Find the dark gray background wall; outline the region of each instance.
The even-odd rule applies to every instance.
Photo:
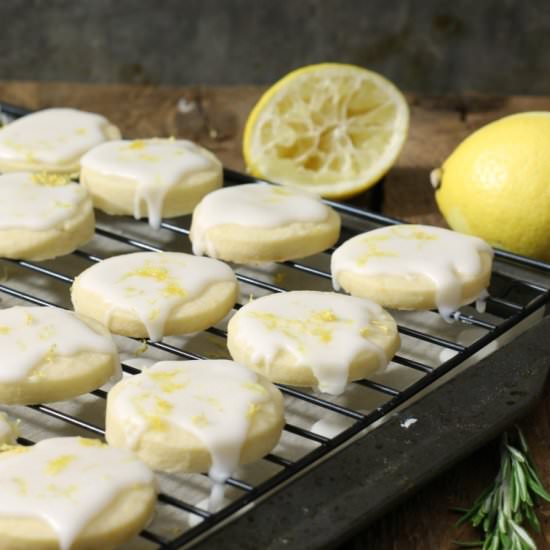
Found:
[[[88,0],[0,0],[0,79],[63,80],[94,82],[129,82],[163,84],[227,84],[272,82],[293,68],[305,64],[329,60],[359,64],[383,73],[407,90],[437,93],[469,91],[550,94],[550,0],[457,0],[448,2],[433,0]]]

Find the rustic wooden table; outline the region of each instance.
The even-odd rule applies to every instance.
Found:
[[[241,134],[247,115],[264,88],[251,86],[225,87],[157,87],[114,85],[86,85],[67,83],[0,82],[0,100],[34,109],[55,106],[76,107],[104,114],[120,127],[126,137],[178,136],[197,141],[217,154],[227,167],[242,170]],[[490,121],[510,113],[528,110],[550,110],[550,97],[492,97],[472,95],[457,97],[431,97],[408,95],[411,112],[409,137],[400,158],[385,180],[383,213],[410,221],[440,225],[445,225],[437,210],[429,180],[429,170],[439,165],[460,141],[477,128]],[[495,442],[480,450],[422,489],[417,494],[354,538],[346,548],[382,550],[445,550],[454,548],[453,539],[473,540],[477,535],[467,528],[455,529],[456,515],[448,510],[452,507],[469,505],[494,476],[497,468],[498,448]],[[550,393],[547,387],[541,401],[532,413],[521,423],[546,486],[550,488],[550,402],[547,398]],[[550,504],[540,506],[539,514],[543,533],[536,538],[539,550],[550,548]]]

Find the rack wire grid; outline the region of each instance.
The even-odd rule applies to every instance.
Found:
[[[139,537],[161,548],[172,549],[193,545],[240,513],[250,504],[265,498],[357,437],[361,437],[391,413],[419,395],[468,362],[475,362],[484,351],[496,347],[495,342],[508,339],[530,318],[542,315],[550,297],[547,281],[550,274],[550,265],[496,249],[495,264],[485,313],[479,313],[470,305],[456,312],[453,326],[443,322],[435,312],[416,314],[396,314],[403,345],[389,366],[400,375],[387,378],[382,374],[352,383],[351,387],[365,392],[359,401],[347,400],[278,384],[284,395],[291,419],[287,416],[281,444],[262,460],[268,470],[251,482],[246,475],[231,477],[226,483],[233,494],[232,500],[219,511],[211,513],[204,504],[187,498],[186,475],[171,476],[168,492],[161,489],[158,499],[158,513],[170,508],[178,513],[170,528],[155,528],[155,521]],[[151,230],[146,222],[98,214],[95,240],[68,257],[42,262],[2,260],[10,275],[0,286],[4,308],[7,301],[45,306],[70,307],[69,288],[76,274],[109,254],[133,251],[188,251],[189,216],[162,222],[160,231]],[[287,261],[264,269],[234,266],[243,291],[237,310],[249,294],[254,296],[297,288],[330,289],[329,263],[331,251],[299,261]],[[198,338],[178,340],[167,338],[160,342],[146,342],[148,350],[184,360],[218,357],[225,354],[225,322],[209,329]],[[66,411],[63,406],[35,404],[24,409],[35,414],[45,415],[59,423],[61,432],[66,433],[67,427],[102,438],[105,429],[100,422],[91,422],[85,408]],[[380,226],[401,223],[397,220],[347,204],[325,201],[343,216],[342,241],[358,233]],[[225,185],[259,181],[243,174],[225,168]],[[28,114],[26,110],[0,102],[0,112],[12,119]],[[123,375],[133,375],[141,371],[129,353],[122,361]],[[103,411],[107,391],[102,389],[92,392],[95,407]],[[18,442],[31,446],[35,441],[23,433]],[[143,343],[116,336],[119,347],[124,340],[135,346]],[[318,428],[318,419],[328,421],[329,430]],[[58,299],[51,299],[52,287],[61,288]],[[206,476],[199,476],[204,483],[209,483]],[[460,341],[466,330],[466,341]]]

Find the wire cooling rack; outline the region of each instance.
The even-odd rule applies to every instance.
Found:
[[[542,316],[544,307],[550,300],[550,265],[497,250],[486,312],[480,313],[468,306],[456,311],[454,325],[445,324],[434,312],[395,313],[404,346],[393,359],[388,371],[354,383],[349,387],[355,398],[335,398],[310,391],[279,385],[285,397],[288,413],[281,444],[250,471],[245,470],[226,482],[232,499],[216,513],[209,512],[200,497],[207,494],[209,480],[204,476],[171,476],[162,483],[158,501],[158,516],[173,518],[168,522],[155,521],[140,535],[145,548],[158,547],[169,549],[191,546],[245,511],[253,504],[268,497],[388,417],[391,413],[428,389],[435,387],[444,377],[495,348],[496,343],[511,339],[529,319]],[[98,213],[96,236],[92,242],[67,257],[43,262],[3,260],[9,278],[0,284],[3,306],[19,303],[70,308],[69,289],[75,275],[90,265],[114,254],[135,251],[189,251],[189,216],[162,222],[160,231],[154,231],[143,221],[109,217]],[[237,310],[248,297],[294,289],[330,290],[330,251],[314,257],[260,268],[234,267],[243,290]],[[21,444],[32,445],[36,439],[58,433],[83,433],[103,438],[102,416],[107,390],[101,389],[86,397],[86,406],[68,408],[65,404],[33,405],[18,414],[39,426],[27,435],[23,420]],[[222,322],[197,336],[142,343],[117,336],[119,347],[134,350],[123,354],[122,368],[125,376],[141,372],[142,351],[154,358],[200,359],[225,356],[226,323]],[[325,201],[343,216],[342,241],[363,231],[400,221],[349,205]],[[226,169],[223,174],[226,185],[257,181],[249,176]],[[26,114],[26,110],[0,103],[0,112],[12,119]],[[85,407],[95,408],[94,422]],[[46,428],[36,414],[49,419]],[[141,547],[139,541],[127,548]]]

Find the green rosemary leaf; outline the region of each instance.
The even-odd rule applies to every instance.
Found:
[[[520,451],[516,449],[512,446],[508,444],[506,447],[507,449],[510,453],[517,461],[522,463],[526,461],[525,457]]]
[[[541,482],[538,482],[527,476],[527,483],[530,489],[540,497],[546,501],[550,503],[550,494],[546,491]]]
[[[464,541],[452,540],[451,542],[456,545],[465,548],[482,548],[484,543],[484,541]]]
[[[533,530],[534,529],[537,533],[541,533],[541,528],[540,523],[537,517],[532,508],[528,507],[526,507],[524,511],[525,513],[525,517],[529,523]]]
[[[538,550],[534,541],[524,528],[517,524],[511,521],[511,526],[517,536],[521,541],[524,546],[530,550]]]

